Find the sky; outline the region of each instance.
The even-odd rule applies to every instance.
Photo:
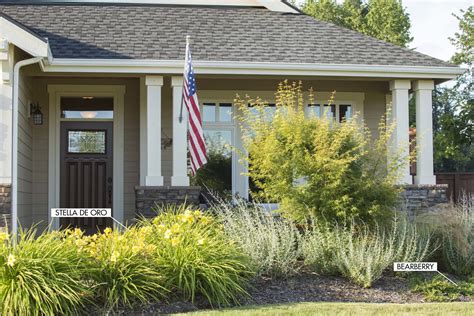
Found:
[[[460,9],[467,9],[469,5],[473,5],[473,0],[403,0],[402,2],[410,16],[411,24],[411,34],[414,39],[410,44],[410,48],[414,48],[418,51],[431,56],[444,60],[449,60],[456,50],[451,44],[448,38],[453,36],[458,29],[458,21],[451,13],[459,14]],[[303,3],[303,0],[298,1]]]

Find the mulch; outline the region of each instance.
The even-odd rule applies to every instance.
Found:
[[[410,292],[407,279],[395,276],[391,272],[374,283],[372,287],[366,289],[351,283],[342,277],[334,276],[324,276],[309,272],[301,272],[295,276],[285,279],[275,279],[268,277],[261,277],[253,282],[250,292],[250,297],[242,299],[241,306],[250,305],[259,305],[310,302],[348,302],[371,303],[420,303],[425,302],[422,295]],[[198,297],[194,303],[177,300],[169,302],[160,302],[132,311],[121,311],[113,315],[142,316],[181,313],[213,309],[204,298]],[[464,301],[470,301],[467,297]]]

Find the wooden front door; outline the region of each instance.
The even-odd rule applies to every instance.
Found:
[[[112,208],[113,195],[113,147],[113,122],[75,122],[61,122],[60,142],[61,146],[60,187],[60,208]],[[112,225],[111,218],[61,218],[61,228],[72,227],[80,228],[91,234]]]

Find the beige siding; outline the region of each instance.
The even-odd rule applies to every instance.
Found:
[[[20,76],[19,87],[19,100],[18,104],[19,108],[18,125],[18,214],[19,224],[24,227],[30,226],[32,222],[32,196],[33,192],[32,188],[33,184],[33,132],[31,120],[28,118],[29,114],[29,102],[33,101],[32,81],[30,77]]]

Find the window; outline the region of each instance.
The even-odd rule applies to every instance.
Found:
[[[112,97],[98,97],[86,96],[84,97],[62,97],[60,102],[61,110],[61,119],[113,119],[113,106],[114,102]]]
[[[206,102],[202,104],[202,108],[203,122],[215,123],[220,122],[233,122],[233,103],[228,103]]]
[[[97,131],[73,130],[68,130],[68,153],[77,153],[100,154],[106,154],[106,131],[104,130]]]
[[[320,117],[321,115],[321,108],[320,104],[309,104],[308,107],[308,117]]]
[[[350,119],[352,116],[352,106],[348,104],[343,105],[342,103],[340,106],[339,104],[339,121],[341,122],[345,120]]]
[[[352,118],[353,113],[352,112],[352,104],[325,104],[322,106],[319,104],[308,104],[307,109],[307,117],[322,117],[322,115],[326,115],[329,118],[333,118],[335,121],[337,117],[338,122],[342,122],[348,119]]]

